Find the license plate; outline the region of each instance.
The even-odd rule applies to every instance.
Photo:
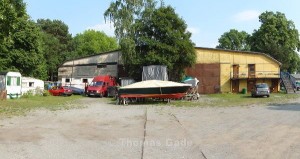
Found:
[[[94,95],[92,92],[90,95]]]

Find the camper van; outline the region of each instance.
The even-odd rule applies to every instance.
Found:
[[[115,77],[113,77],[109,75],[106,75],[102,76],[98,76],[94,77],[92,81],[87,88],[87,92],[86,92],[88,96],[101,96],[99,97],[107,96],[108,92],[108,87],[115,86],[117,85]]]
[[[21,96],[21,83],[22,77],[20,73],[18,72],[1,72],[0,75],[0,92],[6,92],[7,99],[17,98]]]
[[[39,95],[43,93],[44,89],[44,81],[30,77],[23,77],[22,80],[22,94],[28,93],[32,93],[34,95]]]

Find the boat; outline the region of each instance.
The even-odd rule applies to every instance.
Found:
[[[120,87],[118,93],[120,98],[173,98],[177,99],[183,97],[191,86],[191,84],[187,84],[169,81],[153,80],[146,80],[148,81],[143,81],[134,83],[123,87]]]

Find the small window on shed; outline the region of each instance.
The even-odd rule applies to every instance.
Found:
[[[84,83],[88,83],[88,79],[82,79],[83,84]]]
[[[29,87],[34,87],[34,82],[29,82]]]
[[[7,86],[11,86],[11,76],[7,76]]]
[[[19,77],[17,77],[17,86],[20,86],[21,84],[21,78]]]
[[[67,78],[66,77],[65,82],[70,82],[70,80],[71,79]]]

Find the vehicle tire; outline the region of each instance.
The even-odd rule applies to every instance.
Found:
[[[270,96],[271,95],[267,95],[268,99]]]
[[[100,96],[101,99],[103,96],[104,96],[102,91],[99,96]]]

